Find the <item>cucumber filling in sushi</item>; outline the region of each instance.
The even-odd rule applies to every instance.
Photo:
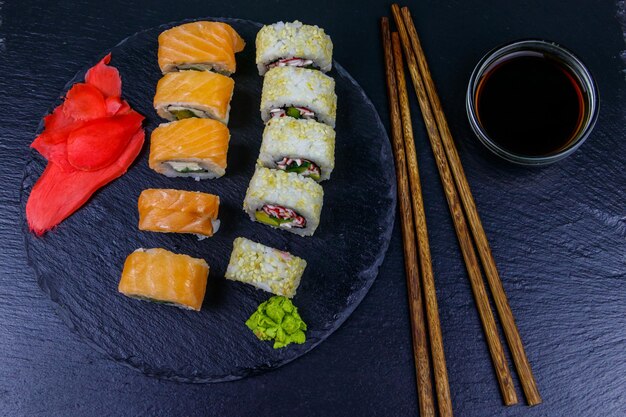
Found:
[[[306,219],[291,209],[282,206],[266,204],[260,210],[256,211],[255,216],[256,220],[260,222],[274,227],[291,228],[306,228]]]
[[[282,67],[287,66],[300,67],[310,69],[319,69],[319,67],[314,64],[313,60],[309,59],[294,57],[290,57],[292,58],[287,58],[279,59],[265,66],[268,70],[275,67]]]
[[[287,116],[292,117],[296,119],[308,119],[317,120],[314,112],[306,107],[302,107],[288,106],[289,107],[275,108],[270,111],[270,117],[283,117]]]
[[[196,162],[174,161],[168,161],[167,163],[171,168],[177,172],[182,173],[208,173],[209,170],[201,166]]]
[[[193,64],[180,64],[176,65],[173,69],[177,71],[191,70],[198,71],[213,71],[219,73],[223,75],[231,75],[225,68],[221,68],[217,66],[209,64],[197,63]]]
[[[177,119],[175,120],[180,120],[194,117],[201,118],[211,118],[207,112],[198,109],[176,106],[170,106],[166,109],[170,113]]]
[[[300,158],[294,158],[284,157],[283,159],[276,162],[276,167],[281,170],[288,172],[294,172],[304,176],[309,177],[317,181],[319,181],[321,177],[321,170],[319,166],[313,162],[309,160]]]

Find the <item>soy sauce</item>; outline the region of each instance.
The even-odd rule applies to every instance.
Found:
[[[569,144],[581,128],[584,114],[584,105],[583,90],[576,76],[561,62],[540,52],[529,52],[514,53],[496,62],[485,73],[479,82],[474,98],[479,122],[490,138],[511,153],[527,156],[545,156],[559,151]]]

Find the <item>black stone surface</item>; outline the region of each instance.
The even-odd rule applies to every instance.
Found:
[[[251,222],[242,209],[243,199],[258,156],[263,129],[259,109],[263,79],[258,74],[255,62],[254,39],[262,24],[236,19],[225,19],[246,41],[247,47],[237,58],[238,64],[229,122],[231,136],[226,176],[215,180],[197,182],[190,178],[170,179],[148,168],[149,140],[127,174],[100,190],[84,207],[42,238],[28,232],[25,220],[23,224],[29,264],[34,268],[40,285],[59,306],[61,317],[96,348],[116,360],[156,377],[184,382],[218,382],[236,379],[280,366],[304,354],[328,337],[349,315],[363,298],[373,282],[388,246],[395,215],[396,188],[391,147],[383,126],[372,104],[358,85],[342,67],[335,63],[330,75],[334,77],[338,96],[336,166],[329,181],[324,182],[324,205],[319,226],[313,237],[303,237]],[[240,236],[290,252],[307,260],[308,264],[294,300],[308,326],[306,344],[275,350],[268,342],[260,342],[245,325],[245,321],[270,294],[248,285],[227,281],[223,278],[229,261],[233,240]],[[148,248],[158,247],[208,260],[211,270],[202,312],[195,312],[131,300],[116,291],[125,257],[139,247]],[[146,188],[171,188],[212,193],[220,196],[220,230],[211,238],[200,241],[193,235],[151,233],[138,231],[137,197]],[[178,22],[143,31],[126,39],[112,49],[111,65],[119,69],[123,82],[123,94],[133,108],[146,116],[146,135],[162,122],[152,107],[156,84],[162,75],[157,65],[158,36],[163,30],[185,22]],[[43,171],[46,161],[33,151],[26,167],[22,195],[22,212],[31,188]],[[68,85],[85,78],[82,70]]]
[[[447,1],[409,1],[455,139],[545,403],[536,407],[503,407],[501,401],[464,268],[432,156],[413,96],[413,117],[420,165],[455,416],[562,417],[621,417],[626,414],[626,286],[626,211],[625,207],[626,101],[622,54],[625,47],[615,2],[587,0]],[[0,416],[256,416],[296,414],[300,416],[411,416],[418,415],[399,227],[395,225],[390,246],[377,278],[368,295],[343,326],[313,351],[280,369],[237,381],[215,384],[185,384],[150,378],[116,363],[90,347],[63,324],[48,296],[38,287],[33,270],[27,265],[20,219],[19,195],[23,170],[39,121],[71,76],[127,35],[171,21],[202,16],[229,16],[269,23],[282,19],[299,19],[325,27],[335,41],[335,57],[366,91],[385,123],[389,122],[377,18],[389,12],[389,2],[320,1],[303,6],[293,2],[214,2],[205,0],[133,2],[9,0],[0,6],[0,158],[0,241]],[[464,106],[465,89],[473,66],[487,50],[506,41],[529,37],[550,39],[564,44],[585,61],[598,81],[602,101],[599,121],[587,142],[571,157],[544,169],[519,168],[493,158],[475,139],[467,122]]]

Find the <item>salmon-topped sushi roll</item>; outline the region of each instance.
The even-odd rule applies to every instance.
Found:
[[[118,289],[124,295],[138,299],[166,304],[197,311],[201,309],[206,290],[207,279],[209,272],[209,266],[204,259],[199,259],[180,254],[176,254],[160,248],[146,249],[141,248],[130,254],[126,259]]]
[[[139,230],[169,233],[182,233],[195,234],[201,239],[212,236],[219,228],[220,223],[217,219],[220,201],[218,196],[210,194],[169,189],[147,189],[142,192],[138,200],[139,222]]]
[[[190,70],[165,74],[158,82],[153,104],[159,116],[171,121],[195,117],[214,119],[228,125],[230,103],[234,88],[234,82],[232,78],[219,74],[207,71],[197,71]]]
[[[198,21],[177,26],[163,32],[159,36],[158,61],[160,69],[164,73],[183,70],[212,70],[227,75],[234,73],[236,69],[235,53],[242,52],[246,43],[230,25],[220,22]]]
[[[210,119],[191,118],[159,125],[152,133],[151,138],[149,162],[150,168],[169,177],[191,177],[197,180],[211,178],[217,178],[224,175],[227,161],[227,155],[230,136],[228,128],[220,122]]]

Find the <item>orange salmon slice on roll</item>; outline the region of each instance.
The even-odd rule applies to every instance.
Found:
[[[199,71],[187,70],[178,72],[167,73],[158,82],[153,103],[155,109],[160,117],[172,121],[190,118],[208,118],[217,120],[227,125],[229,117],[230,103],[234,88],[234,82],[232,78],[219,74],[207,71]]]
[[[200,310],[204,299],[209,271],[209,266],[204,259],[193,258],[187,255],[176,254],[160,248],[148,249],[140,248],[129,255],[125,261],[121,278],[118,287],[118,291],[127,296],[141,300],[150,301],[196,311]]]
[[[201,239],[212,236],[219,228],[218,212],[220,200],[218,196],[206,193],[185,191],[170,189],[147,189],[142,192],[138,200],[139,230],[167,233],[180,233],[195,234]]]
[[[211,70],[227,75],[233,74],[236,70],[235,54],[244,50],[245,42],[231,26],[220,22],[198,21],[177,26],[163,32],[159,35],[158,62],[160,68],[163,73],[185,70],[196,70],[200,71]]]
[[[149,159],[149,168],[169,177],[190,177],[196,180],[218,178],[224,175],[227,164],[227,155],[230,137],[229,130],[223,123],[210,119],[190,118],[160,125],[152,132]]]

